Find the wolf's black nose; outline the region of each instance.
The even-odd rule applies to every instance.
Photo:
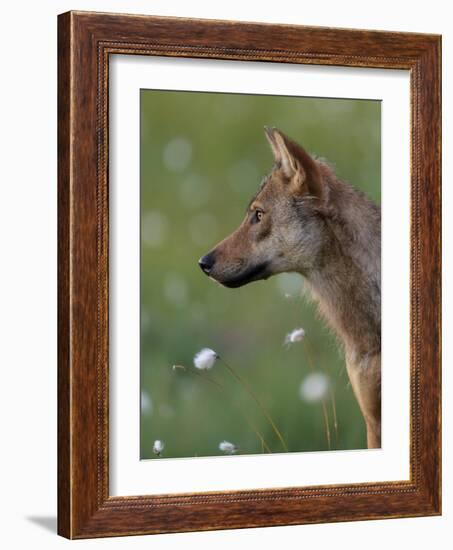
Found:
[[[205,274],[209,275],[210,272],[215,262],[214,256],[212,252],[200,258],[198,262],[200,267]]]

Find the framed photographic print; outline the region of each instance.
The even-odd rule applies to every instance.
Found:
[[[440,107],[440,37],[432,35],[79,12],[59,15],[59,228],[59,402],[58,531],[67,538],[79,538],[416,516],[440,514]]]

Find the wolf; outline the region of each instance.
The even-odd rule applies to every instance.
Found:
[[[266,128],[265,134],[273,152],[274,165],[247,206],[245,217],[239,227],[199,260],[199,265],[204,273],[225,287],[235,288],[285,272],[297,272],[305,278],[305,285],[318,306],[322,317],[336,335],[344,353],[347,372],[366,425],[368,448],[379,448],[381,444],[381,225],[380,208],[361,192],[336,176],[333,168],[325,161],[308,154],[303,147],[275,128]]]

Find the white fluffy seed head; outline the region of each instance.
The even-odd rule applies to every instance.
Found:
[[[238,450],[237,446],[230,442],[223,440],[219,445],[219,449],[226,454],[234,454]]]
[[[306,334],[304,329],[302,328],[297,328],[292,331],[286,335],[285,340],[285,344],[289,344],[301,341],[304,339],[305,335]]]
[[[164,442],[160,440],[155,440],[153,446],[153,451],[156,455],[160,456],[164,448]]]
[[[202,370],[207,370],[212,368],[216,361],[219,357],[217,353],[213,350],[208,348],[204,348],[196,354],[193,361],[196,368]]]
[[[308,374],[302,382],[300,388],[300,396],[302,400],[309,402],[314,402],[322,400],[326,395],[328,391],[329,387],[329,380],[328,376],[323,373],[319,372]]]

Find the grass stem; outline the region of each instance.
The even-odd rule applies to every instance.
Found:
[[[266,442],[263,436],[255,426],[240,406],[239,408],[241,413],[244,417],[248,425],[258,438],[261,444],[262,451],[264,454],[264,449],[269,453],[273,453]],[[213,378],[206,374],[193,370],[184,368],[184,371],[192,375],[196,375],[216,386],[218,390],[220,390],[223,395],[224,386]]]
[[[285,441],[281,433],[278,429],[274,421],[270,415],[267,410],[258,398],[249,385],[222,357],[219,357],[220,360],[230,373],[243,388],[252,398],[256,403],[262,412],[269,422],[282,445],[285,451],[288,452],[289,450]]]
[[[329,451],[331,449],[331,441],[330,422],[327,408],[324,397],[321,402],[324,420],[325,426],[326,437]],[[314,365],[309,350],[310,346],[305,338],[303,342],[303,347],[309,366],[312,371],[315,371]],[[336,410],[333,405],[334,422],[334,426],[336,426]],[[333,395],[332,391],[330,395]]]

